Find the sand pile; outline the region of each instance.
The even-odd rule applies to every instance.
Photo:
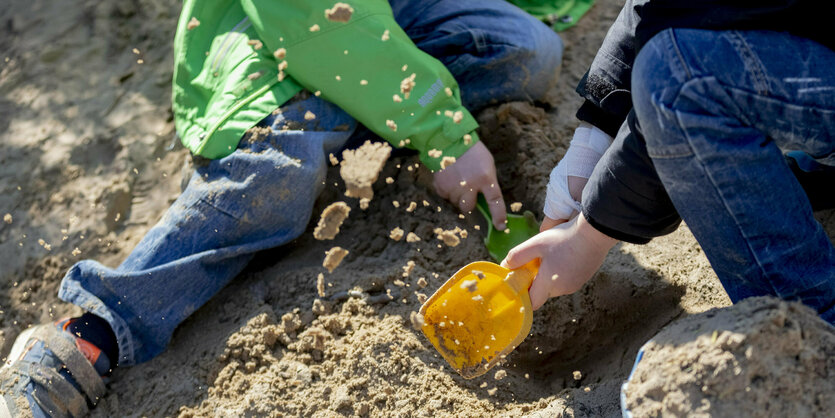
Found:
[[[649,342],[627,390],[627,405],[636,416],[691,415],[722,417],[735,417],[743,410],[749,416],[826,416],[835,410],[835,329],[817,316],[814,311],[801,304],[784,302],[773,298],[751,298],[729,308],[711,310],[676,322],[667,327]]]

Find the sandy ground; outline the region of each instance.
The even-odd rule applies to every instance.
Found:
[[[460,219],[455,209],[432,193],[430,174],[412,157],[391,157],[373,187],[374,197],[364,211],[356,199],[348,198],[338,168],[330,169],[327,189],[320,197],[306,233],[291,244],[260,254],[246,271],[178,329],[167,352],[144,364],[117,370],[94,416],[238,416],[243,415],[338,416],[524,416],[619,416],[618,392],[639,348],[665,326],[730,302],[686,226],[645,246],[617,245],[596,277],[576,294],[552,300],[536,313],[532,334],[501,367],[508,376],[497,381],[493,372],[469,382],[452,373],[421,334],[410,326],[409,315],[418,309],[421,294],[428,295],[463,264],[489,257],[474,226],[484,222],[475,215]],[[0,215],[10,214],[13,222],[0,224],[0,346],[4,354],[22,328],[80,311],[56,299],[62,274],[75,262],[89,257],[115,267],[178,195],[189,164],[188,154],[174,139],[170,107],[171,45],[179,4],[160,0],[101,2],[70,0],[61,5],[39,0],[10,0],[0,14],[0,182]],[[620,7],[619,0],[601,0],[576,28],[562,34],[566,47],[561,79],[553,94],[554,108],[514,102],[487,109],[478,116],[486,144],[494,151],[506,200],[540,213],[548,172],[564,153],[574,127],[573,113],[581,101],[572,90],[586,69]],[[312,236],[320,212],[336,201],[345,201],[351,210],[334,241],[318,241]],[[435,227],[466,229],[470,235],[452,250],[432,233]],[[351,251],[330,275],[321,265],[325,252],[335,245]],[[380,303],[346,295],[352,289],[374,296],[390,292],[395,300]],[[416,243],[388,238],[395,226],[421,237]],[[831,236],[835,229],[835,211],[818,214]],[[415,266],[405,278],[403,268],[411,260]],[[317,289],[317,275],[324,272],[323,289]],[[413,212],[405,211],[411,201],[418,204]]]

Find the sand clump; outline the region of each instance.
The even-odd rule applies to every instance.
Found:
[[[400,84],[400,89],[401,93],[405,99],[408,99],[412,90],[414,89],[415,85],[416,74],[412,73],[411,75],[403,79]]]
[[[446,245],[450,247],[455,247],[459,245],[462,239],[468,238],[468,231],[457,226],[454,228],[449,230],[445,230],[442,228],[436,228],[432,231],[436,236],[437,239],[442,241]]]
[[[406,237],[406,241],[409,243],[415,243],[421,241],[420,237],[416,234],[413,232],[409,232]]]
[[[447,168],[447,167],[452,165],[456,162],[456,158],[451,156],[444,156],[442,159],[441,164],[441,168],[442,170]]]
[[[346,185],[346,190],[345,195],[349,197],[373,199],[373,193],[372,185],[377,179],[392,150],[391,146],[385,143],[367,141],[356,150],[347,150],[343,152],[343,159],[340,164],[340,174]]]
[[[319,273],[317,277],[317,295],[321,298],[326,297],[325,288],[324,274],[320,273]]]
[[[397,241],[398,241],[403,238],[404,234],[404,230],[398,227],[395,227],[395,228],[391,230],[389,236],[392,240]]]
[[[314,230],[314,237],[319,240],[333,240],[340,231],[340,227],[344,221],[349,215],[351,209],[346,203],[341,201],[339,202],[335,202],[328,206],[321,214],[318,224]]]
[[[835,409],[835,329],[817,316],[815,312],[802,304],[763,297],[747,299],[729,308],[716,309],[678,321],[664,329],[645,346],[644,354],[626,391],[628,408],[637,416],[690,415],[733,417],[744,411],[752,416],[826,416]]]
[[[341,247],[337,246],[328,250],[322,264],[328,271],[329,273],[333,273],[333,270],[337,268],[349,251]]]
[[[328,20],[336,22],[347,22],[350,20],[354,10],[349,4],[338,2],[332,8],[324,10],[325,16]]]

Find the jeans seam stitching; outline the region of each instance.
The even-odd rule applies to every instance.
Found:
[[[743,63],[746,62],[744,58],[748,57],[752,65],[751,72],[755,80],[755,85],[760,95],[768,96],[769,91],[768,86],[768,81],[761,63],[759,59],[739,31],[730,31],[739,42],[736,44],[732,42],[732,46],[740,45],[737,51],[743,58]],[[744,51],[739,48],[744,47]]]
[[[754,251],[749,241],[749,237],[745,233],[738,220],[737,217],[731,209],[725,197],[721,192],[714,179],[710,171],[706,167],[701,157],[694,147],[689,132],[685,129],[679,116],[679,112],[675,112],[675,119],[678,126],[681,130],[685,137],[688,145],[693,152],[693,157],[705,173],[705,177],[710,183],[716,192],[723,206],[733,220],[734,223],[741,236],[744,240],[747,248],[750,255],[756,263],[758,268],[763,276],[767,276],[765,268],[763,264]]]
[[[688,80],[692,79],[693,77],[680,49],[674,30],[670,28],[669,33],[670,38],[671,36],[671,43],[676,54],[679,60],[679,63],[683,69],[686,74]]]

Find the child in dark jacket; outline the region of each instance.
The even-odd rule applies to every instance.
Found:
[[[835,249],[812,211],[832,205],[835,180],[835,39],[830,29],[835,17],[835,5],[813,1],[784,1],[758,7],[742,1],[709,1],[705,2],[628,0],[577,90],[586,100],[576,115],[581,122],[568,152],[551,175],[542,233],[512,250],[502,264],[513,269],[539,257],[543,263],[529,293],[536,309],[549,298],[572,293],[589,280],[618,240],[644,244],[654,237],[670,233],[684,220],[702,247],[733,303],[751,296],[770,295],[807,304],[829,323],[835,324]]]

